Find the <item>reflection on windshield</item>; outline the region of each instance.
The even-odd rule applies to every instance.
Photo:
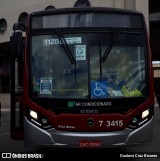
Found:
[[[31,59],[32,73],[32,93],[34,97],[61,98],[86,98],[101,99],[111,97],[135,97],[144,96],[146,91],[145,78],[144,47],[143,34],[136,34],[121,32],[117,30],[114,32],[81,33],[73,34],[63,34],[63,40],[67,46],[62,41],[62,36],[52,35],[38,35],[32,37],[32,55]],[[64,46],[68,48],[68,51],[64,50]]]

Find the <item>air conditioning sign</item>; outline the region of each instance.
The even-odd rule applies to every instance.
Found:
[[[68,107],[108,107],[112,106],[112,102],[109,101],[105,102],[90,101],[84,102],[83,100],[83,102],[69,101],[68,102]]]

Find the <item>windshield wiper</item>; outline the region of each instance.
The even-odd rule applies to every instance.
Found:
[[[76,66],[76,61],[70,50],[68,45],[60,29],[61,28],[57,28],[55,31],[58,37],[62,43],[62,45],[69,59],[72,64],[75,64],[75,85],[77,82],[77,75],[76,71],[77,73]]]
[[[58,37],[62,43],[62,45],[66,53],[72,64],[76,64],[76,61],[70,50],[66,41],[60,29],[58,27],[55,31]]]
[[[119,28],[116,28],[115,32],[114,32],[110,42],[109,42],[108,46],[105,51],[101,59],[102,62],[104,63],[108,57],[110,53],[111,50],[116,38],[119,31]]]
[[[99,57],[100,69],[100,81],[102,81],[102,65],[101,60],[102,52],[100,42],[99,45]]]

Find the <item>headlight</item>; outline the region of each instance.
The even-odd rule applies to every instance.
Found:
[[[37,112],[30,110],[30,115],[32,118],[37,120],[38,119],[38,115]]]
[[[154,108],[152,107],[148,109],[143,111],[144,112],[140,113],[133,118],[132,119],[129,125],[128,126],[129,128],[134,129],[135,129],[143,125],[151,119],[154,113]]]
[[[28,108],[26,108],[26,115],[27,119],[33,123],[34,124],[43,129],[48,129],[52,127],[51,124],[47,118],[40,113],[32,110]]]
[[[146,118],[149,114],[149,109],[148,109],[142,112],[142,119]]]

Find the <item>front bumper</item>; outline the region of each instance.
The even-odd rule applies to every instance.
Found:
[[[102,142],[103,144],[102,148],[103,147],[112,147],[129,145],[138,144],[146,144],[151,143],[152,139],[153,125],[153,118],[145,124],[139,128],[137,129],[131,129],[127,128],[121,131],[105,132],[73,132],[59,131],[53,128],[48,130],[44,130],[38,127],[33,124],[25,117],[24,118],[24,142],[26,146],[39,146],[58,147],[62,147],[67,148],[65,147],[74,148],[78,148],[79,146],[79,141],[84,140],[98,140]]]

